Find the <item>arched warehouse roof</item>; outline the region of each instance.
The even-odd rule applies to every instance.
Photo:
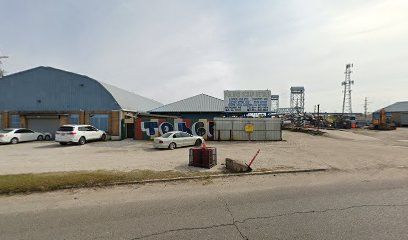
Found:
[[[77,110],[92,111],[126,110],[142,112],[162,106],[162,104],[158,102],[139,95],[93,79],[86,76],[50,67],[38,67],[0,78],[0,111],[79,111]]]

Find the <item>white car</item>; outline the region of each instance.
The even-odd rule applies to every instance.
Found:
[[[58,130],[55,135],[55,141],[60,143],[61,145],[65,145],[69,143],[79,143],[77,144],[82,145],[84,144],[88,141],[100,140],[105,141],[107,136],[105,132],[106,131],[99,130],[96,128],[90,125],[62,125]]]
[[[154,140],[153,146],[156,148],[167,148],[172,150],[178,147],[189,146],[200,146],[205,141],[203,137],[199,136],[194,136],[188,133],[179,131],[173,131],[164,134],[160,137],[156,137]]]
[[[46,133],[36,132],[32,130],[24,128],[9,128],[1,130],[0,131],[0,143],[9,143],[16,144],[20,142],[33,141],[51,140],[51,135],[50,133]]]

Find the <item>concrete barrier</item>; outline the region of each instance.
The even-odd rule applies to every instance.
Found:
[[[249,172],[251,169],[245,164],[235,160],[228,158],[226,158],[226,163],[225,165],[227,170],[234,173],[247,172]]]

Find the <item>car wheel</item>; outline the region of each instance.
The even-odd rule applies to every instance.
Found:
[[[67,143],[65,142],[59,142],[60,145],[67,145]]]
[[[195,146],[200,146],[202,143],[203,142],[199,139],[197,139],[195,143]]]
[[[79,145],[83,145],[87,142],[86,141],[85,137],[81,137],[78,142]]]
[[[42,141],[43,140],[43,136],[41,135],[40,134],[37,138],[38,141]]]
[[[12,144],[17,144],[19,142],[18,138],[12,138],[10,142]]]
[[[106,134],[104,134],[102,135],[100,140],[102,141],[106,141]]]
[[[50,135],[46,135],[45,138],[46,142],[47,141],[51,140],[51,136]]]
[[[174,150],[176,147],[176,143],[173,142],[169,144],[169,148],[170,150]]]

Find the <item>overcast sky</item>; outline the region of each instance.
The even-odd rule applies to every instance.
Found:
[[[364,96],[369,98],[369,110],[374,110],[397,101],[408,100],[408,0],[350,0],[328,1],[324,0],[240,1],[235,0],[225,1],[164,0],[126,1],[65,1],[61,0],[37,1],[0,0],[0,54],[11,56],[3,64],[8,74],[39,66],[50,66],[86,75],[101,81],[112,84],[164,103],[168,103],[201,93],[223,98],[223,90],[246,89],[268,89],[281,97],[281,108],[289,105],[289,86],[304,86],[306,90],[306,109],[313,112],[313,106],[320,103],[324,111],[341,111],[342,99],[341,83],[344,79],[345,63],[354,62],[353,111],[363,111]]]

